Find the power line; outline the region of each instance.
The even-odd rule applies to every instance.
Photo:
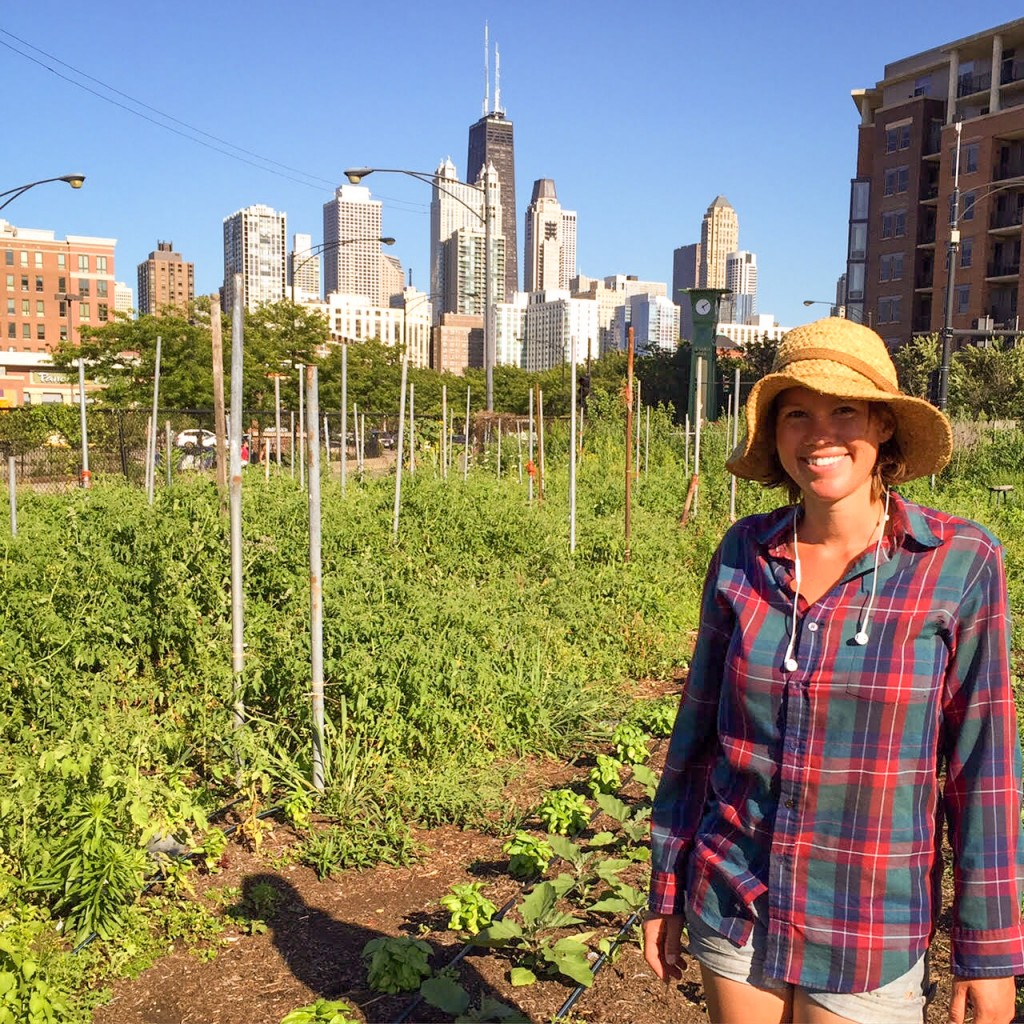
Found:
[[[330,180],[277,161],[239,146],[158,109],[94,77],[12,33],[0,27],[0,35],[6,36],[76,75],[125,100],[164,119],[161,121],[96,90],[65,74],[41,60],[0,38],[0,45],[44,69],[67,83],[156,126],[227,157],[298,184],[321,191],[321,184],[334,191],[336,184]],[[405,208],[406,212],[426,213],[425,204],[378,195],[378,199],[385,200]],[[294,173],[310,180],[293,177]],[[187,132],[172,126],[178,124]]]

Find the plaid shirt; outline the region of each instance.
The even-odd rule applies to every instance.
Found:
[[[751,935],[754,900],[767,907],[767,975],[808,988],[840,992],[870,991],[906,972],[928,947],[941,899],[940,833],[946,818],[954,857],[953,971],[963,977],[997,977],[1024,973],[1024,937],[1020,912],[1024,859],[1020,806],[1020,751],[1009,671],[1009,625],[1002,548],[992,535],[973,522],[912,504],[892,494],[891,527],[876,571],[873,545],[826,595],[810,606],[800,597],[795,648],[796,672],[782,671],[792,623],[793,563],[785,549],[793,534],[793,507],[741,520],[727,532],[710,566],[703,596],[700,631],[653,810],[651,910],[681,914],[685,900],[706,923],[739,945]],[[865,646],[855,644],[877,570],[877,589]]]

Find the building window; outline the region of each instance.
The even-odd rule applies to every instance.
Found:
[[[37,275],[35,279],[35,292],[44,292],[44,280],[42,276]]]
[[[43,268],[43,256],[42,252],[37,251],[34,255],[34,264],[36,268]]]
[[[21,314],[26,317],[30,315],[30,300],[24,299],[21,305]]]
[[[45,332],[45,324],[37,324],[36,335],[36,339],[39,341],[45,341],[46,337]]]
[[[45,300],[36,300],[36,317],[45,317]]]
[[[21,275],[21,291],[29,291],[29,279],[28,275]]]
[[[7,316],[14,316],[16,311],[15,304],[15,300],[12,298],[8,298],[7,303]]]
[[[99,280],[95,282],[96,284],[96,293],[97,297],[104,298],[108,297],[108,282],[105,280]]]
[[[901,167],[884,170],[884,195],[888,196],[905,193],[908,189],[909,175],[909,168],[905,166]]]
[[[104,303],[98,303],[98,320],[101,322],[108,322],[108,304]]]
[[[9,322],[8,325],[7,335],[9,339],[16,339],[17,335],[16,324],[12,322]]]
[[[964,192],[962,199],[962,220],[972,220],[974,217],[976,201],[976,194],[974,191]]]
[[[15,286],[15,278],[13,274],[6,274],[6,289],[13,291]]]
[[[78,307],[79,311],[79,318],[82,320],[91,320],[91,310],[89,302],[80,302]]]
[[[66,269],[66,254],[62,252],[57,254],[57,265],[59,269]]]
[[[19,254],[19,260],[20,266],[27,268],[29,264],[28,257],[28,250],[21,250]]]
[[[882,238],[889,238],[904,237],[906,234],[906,210],[894,211],[882,213]]]
[[[59,332],[59,337],[61,341],[68,341],[68,328],[64,326],[61,326]]]
[[[81,272],[89,272],[89,259],[88,255],[78,255],[78,270]]]
[[[96,256],[96,271],[99,273],[107,273],[107,263],[108,261],[106,256]]]
[[[58,291],[64,294],[67,290],[67,278],[61,275],[58,279]]]
[[[894,128],[890,128],[886,130],[885,143],[885,153],[891,153],[910,148],[911,131],[911,127],[908,123]]]
[[[5,251],[5,265],[10,266],[14,265],[14,251],[9,249]]]
[[[964,147],[963,154],[964,164],[963,169],[965,173],[972,173],[978,171],[979,167],[980,143],[973,142]]]
[[[25,322],[22,326],[22,339],[27,341],[31,341],[31,324]]]
[[[901,297],[897,296],[879,298],[878,317],[879,323],[899,323],[901,319]]]
[[[903,279],[904,253],[884,254],[880,260],[880,265],[879,280],[883,282],[888,281],[898,281]]]
[[[964,238],[961,243],[960,254],[960,268],[971,268],[973,261],[973,238]]]
[[[968,312],[970,304],[970,285],[966,284],[956,286],[956,313],[963,314]]]
[[[78,290],[80,295],[85,297],[90,295],[91,282],[87,279],[78,279]]]

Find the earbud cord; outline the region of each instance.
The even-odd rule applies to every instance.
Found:
[[[886,487],[884,508],[880,522],[881,529],[876,543],[870,595],[860,627],[854,638],[854,642],[861,646],[865,646],[870,638],[867,631],[876,593],[881,546],[885,533],[885,525],[889,518],[889,507],[890,491]]]
[[[794,587],[790,638],[784,658],[783,667],[786,672],[793,672],[797,670],[798,664],[794,656],[797,627],[799,592],[801,577],[801,565],[799,556],[797,523],[798,507],[794,510],[793,525]],[[885,533],[884,527],[889,518],[889,508],[890,492],[888,487],[885,492],[885,501],[883,511],[876,529],[879,533],[875,548],[871,591],[860,627],[854,637],[854,642],[861,646],[866,645],[869,639],[867,631],[876,593],[878,570],[881,546]]]
[[[801,568],[797,540],[797,522],[800,506],[794,507],[793,524],[794,583],[791,629],[789,641],[783,663],[784,671],[793,672],[797,670],[798,664],[793,655],[796,637],[799,594],[801,579]]]

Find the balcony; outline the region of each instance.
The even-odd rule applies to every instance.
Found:
[[[960,98],[986,92],[990,89],[992,78],[991,72],[982,72],[984,73],[961,75],[958,80],[957,95]]]
[[[1024,60],[1015,59],[1004,61],[1001,68],[1000,79],[1000,85],[1006,85],[1019,82],[1024,82]]]
[[[923,140],[922,152],[922,156],[927,157],[940,155],[941,149],[941,143],[942,125],[940,121],[939,123],[930,125],[930,126]]]
[[[922,224],[918,231],[917,240],[917,246],[925,246],[934,245],[936,240],[936,227],[934,223],[929,224]]]
[[[1018,257],[1016,260],[995,260],[988,264],[986,275],[986,280],[994,280],[1019,277],[1020,273],[1020,261]]]
[[[1017,207],[1013,208],[999,209],[994,210],[990,218],[989,231],[1011,233],[1015,230],[1019,230],[1024,222],[1024,209]]]

